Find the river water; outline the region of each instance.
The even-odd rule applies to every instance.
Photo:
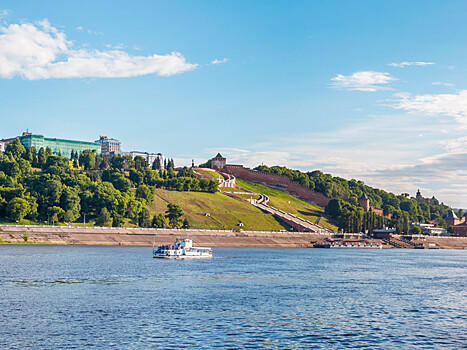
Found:
[[[318,249],[213,249],[215,258],[208,260],[177,261],[152,259],[151,248],[130,247],[26,246],[0,245],[0,349],[83,349],[211,348],[326,349],[362,348],[367,349],[458,349],[467,347],[467,251],[441,250],[334,250]]]

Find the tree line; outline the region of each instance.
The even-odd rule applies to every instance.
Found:
[[[144,157],[119,156],[110,157],[97,155],[95,151],[85,150],[80,153],[73,151],[70,158],[54,155],[50,148],[40,148],[37,152],[34,146],[26,149],[18,139],[7,146],[4,155],[0,154],[0,217],[16,223],[25,218],[37,222],[75,222],[86,217],[96,219],[96,224],[104,225],[121,226],[126,220],[147,228],[158,223],[157,219],[151,218],[147,206],[154,198],[155,188],[161,188],[180,191],[199,191],[213,193],[217,191],[218,182],[207,179],[198,180],[192,170],[186,167],[178,171],[174,170],[173,160],[167,160],[167,169],[150,169]],[[171,221],[168,216],[168,225],[182,225],[187,223]]]
[[[410,222],[417,222],[426,223],[435,222],[446,229],[446,223],[444,219],[447,215],[450,207],[438,201],[435,197],[429,198],[420,197],[416,198],[412,197],[406,192],[399,195],[379,189],[368,186],[364,182],[353,179],[349,180],[339,177],[335,177],[317,170],[309,172],[303,172],[279,166],[270,167],[262,165],[255,168],[255,170],[287,176],[291,180],[297,182],[311,190],[321,193],[332,199],[325,208],[327,214],[336,221],[340,229],[346,232],[363,232],[367,230],[371,233],[374,228],[381,228],[383,224],[395,227],[399,233],[409,233]],[[358,200],[363,194],[367,195],[372,206],[383,209],[384,217],[371,211],[366,213],[358,204]]]

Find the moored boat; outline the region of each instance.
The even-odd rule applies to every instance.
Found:
[[[325,239],[325,243],[318,243],[313,245],[314,248],[330,248],[353,249],[382,249],[382,243],[376,243],[365,240],[355,240],[333,239]]]
[[[212,258],[212,249],[207,247],[194,247],[192,244],[192,240],[185,238],[176,238],[174,245],[161,245],[156,248],[153,248],[153,258],[178,259],[195,259]]]

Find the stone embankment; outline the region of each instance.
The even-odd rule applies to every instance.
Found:
[[[6,242],[24,242],[26,233],[29,241],[34,242],[70,245],[98,245],[121,246],[148,246],[173,243],[176,237],[190,237],[196,245],[201,245],[215,247],[259,247],[282,248],[301,248],[312,247],[314,243],[323,243],[326,238],[331,238],[332,234],[300,233],[253,231],[236,232],[225,230],[183,230],[163,229],[115,228],[60,226],[42,226],[0,225],[0,238]],[[426,248],[457,249],[467,249],[467,237],[421,237],[416,237],[416,243],[404,245],[404,248],[412,248],[416,245],[422,245]],[[370,240],[376,243],[383,243],[383,248],[394,248],[393,244],[386,244],[380,240]],[[398,241],[403,240],[409,240],[412,238],[405,236],[396,236]]]
[[[314,242],[324,242],[325,235],[278,232],[255,231],[237,232],[226,230],[185,230],[161,229],[89,227],[89,228],[69,226],[24,226],[2,225],[0,229],[0,236],[4,242],[23,242],[26,233],[29,241],[54,244],[77,245],[110,245],[133,246],[148,246],[173,243],[176,237],[188,237],[193,240],[196,245],[202,245],[214,247],[264,247],[287,248],[298,248],[311,247]]]

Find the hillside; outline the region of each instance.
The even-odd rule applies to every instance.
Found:
[[[156,189],[154,199],[148,206],[152,216],[153,214],[166,212],[168,203],[173,203],[177,204],[181,207],[191,224],[197,228],[206,229],[236,229],[273,231],[286,230],[287,226],[278,221],[271,215],[264,214],[262,211],[248,203],[235,199],[229,197],[220,193],[183,192],[177,191],[171,191],[163,189]],[[244,226],[238,226],[242,222]]]
[[[270,200],[268,204],[271,206],[281,210],[295,215],[311,222],[316,223],[317,218],[322,217],[319,222],[320,226],[337,231],[337,226],[326,218],[321,216],[325,215],[323,208],[308,202],[299,199],[285,192],[262,185],[245,181],[240,179],[236,179],[237,185],[242,188],[259,193],[267,195]]]

